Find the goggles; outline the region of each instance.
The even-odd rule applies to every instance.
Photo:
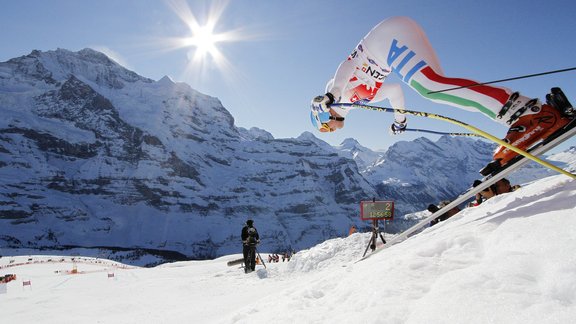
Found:
[[[331,132],[333,131],[327,123],[331,120],[341,121],[345,121],[343,117],[335,117],[330,114],[330,112],[319,112],[315,110],[312,110],[310,115],[311,119],[312,125],[322,132]]]

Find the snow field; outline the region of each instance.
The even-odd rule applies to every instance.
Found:
[[[0,295],[4,318],[9,323],[177,323],[184,322],[209,323],[378,323],[571,323],[576,316],[576,257],[573,252],[576,242],[576,182],[563,176],[556,176],[537,181],[514,192],[498,196],[477,207],[466,209],[456,216],[381,252],[362,262],[355,263],[362,255],[372,233],[356,233],[349,237],[329,240],[308,250],[300,251],[290,261],[257,266],[257,271],[245,275],[239,266],[226,267],[227,261],[239,258],[239,254],[208,261],[180,262],[149,268],[118,269],[107,264],[78,264],[77,269],[85,273],[73,275],[54,272],[70,268],[70,264],[31,264],[1,269],[2,273],[17,273],[18,280],[8,283],[8,293]],[[32,283],[32,287],[22,287],[22,281],[28,278]],[[9,256],[0,259],[0,265],[7,265]],[[116,276],[108,279],[107,274],[112,268]],[[266,262],[267,252],[259,251]]]

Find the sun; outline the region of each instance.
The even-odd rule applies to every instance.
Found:
[[[225,79],[232,79],[241,75],[233,64],[227,58],[222,50],[232,42],[256,40],[262,37],[260,32],[256,32],[245,26],[238,26],[234,29],[225,29],[222,23],[222,17],[230,0],[214,0],[210,2],[199,2],[199,6],[193,11],[186,0],[163,0],[186,26],[185,34],[179,37],[167,37],[160,40],[163,51],[186,50],[187,64],[182,71],[184,79],[203,82],[214,75],[215,70],[221,72]]]
[[[187,37],[178,38],[176,48],[189,48],[189,57],[192,56],[191,63],[197,65],[202,65],[210,61],[219,65],[223,64],[224,57],[218,47],[218,43],[234,41],[239,37],[233,32],[228,31],[221,33],[216,33],[215,29],[227,5],[227,1],[215,1],[209,9],[209,12],[201,24],[186,2],[182,0],[168,0],[167,3],[179,17],[181,21],[187,25],[190,33]]]
[[[203,26],[198,26],[192,31],[192,37],[186,38],[183,39],[184,46],[191,47],[195,48],[196,52],[194,55],[195,60],[203,60],[208,55],[213,58],[218,57],[220,53],[216,45],[218,42],[222,41],[222,35],[216,34],[213,31],[213,26],[207,25]]]
[[[203,26],[198,29],[196,34],[189,40],[191,45],[195,46],[201,54],[208,53],[212,53],[217,50],[215,46],[217,39],[217,35],[213,34],[212,30],[207,26]]]

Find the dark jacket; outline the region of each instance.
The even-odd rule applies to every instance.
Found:
[[[242,240],[244,245],[256,245],[259,241],[259,235],[257,230],[255,227],[247,225],[243,227],[241,237]]]

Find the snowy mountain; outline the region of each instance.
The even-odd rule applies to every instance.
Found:
[[[192,321],[206,323],[366,323],[431,323],[436,324],[487,323],[532,324],[572,323],[576,317],[576,263],[572,247],[576,246],[576,181],[560,175],[543,179],[510,193],[495,197],[477,207],[465,209],[461,213],[359,263],[353,263],[362,255],[370,237],[369,233],[357,233],[345,238],[335,238],[299,252],[289,261],[256,266],[256,272],[246,274],[237,266],[228,268],[225,263],[240,256],[232,255],[213,260],[170,263],[149,269],[127,267],[107,260],[80,258],[45,256],[0,257],[0,274],[17,274],[17,279],[6,284],[6,294],[0,293],[3,321],[9,323],[55,322],[62,323],[180,323]],[[266,262],[268,250],[262,250],[261,254]]]
[[[343,141],[339,146],[333,147],[338,151],[340,155],[351,159],[355,161],[362,172],[370,167],[384,155],[384,152],[377,152],[363,146],[356,140],[352,138],[348,138]]]
[[[53,246],[86,247],[126,247],[177,251],[189,257],[206,258],[238,251],[240,227],[247,218],[253,218],[263,235],[263,245],[280,250],[307,247],[329,237],[340,235],[357,219],[358,200],[376,195],[374,189],[359,173],[355,163],[309,140],[275,139],[265,131],[257,129],[245,130],[234,126],[234,119],[216,98],[201,94],[182,83],[175,83],[166,77],[156,82],[125,69],[101,53],[88,49],[76,52],[60,49],[55,51],[33,53],[0,64],[0,137],[1,211],[0,242],[5,246],[36,248]]]
[[[420,138],[412,142],[400,141],[390,147],[386,153],[362,174],[375,186],[380,197],[393,197],[399,207],[405,206],[400,214],[411,213],[426,209],[429,203],[438,203],[438,197],[445,197],[442,199],[452,199],[471,186],[474,180],[479,177],[478,171],[489,162],[494,146],[481,140],[474,140],[467,138],[458,138],[445,136],[440,138],[437,142],[433,142],[426,138]],[[408,202],[420,201],[421,205],[408,204]]]
[[[566,151],[554,154],[548,157],[548,160],[555,162],[563,167],[567,170],[573,173],[576,172],[576,146],[572,146]]]
[[[99,256],[105,251],[132,250],[136,253],[160,255],[170,259],[211,258],[239,251],[240,229],[246,218],[253,218],[262,238],[262,246],[272,251],[299,250],[347,232],[350,225],[365,226],[358,218],[359,201],[374,198],[396,200],[398,220],[390,230],[398,230],[409,225],[401,219],[402,214],[423,209],[427,204],[454,196],[471,183],[489,155],[486,143],[446,137],[434,143],[426,139],[397,143],[385,153],[372,151],[349,139],[336,149],[307,132],[297,138],[276,140],[267,130],[236,127],[232,116],[217,99],[200,93],[183,83],[175,83],[167,76],[155,82],[126,69],[99,52],[89,49],[74,52],[59,49],[46,52],[36,51],[0,64],[0,247],[38,249],[71,248],[94,248]]]

